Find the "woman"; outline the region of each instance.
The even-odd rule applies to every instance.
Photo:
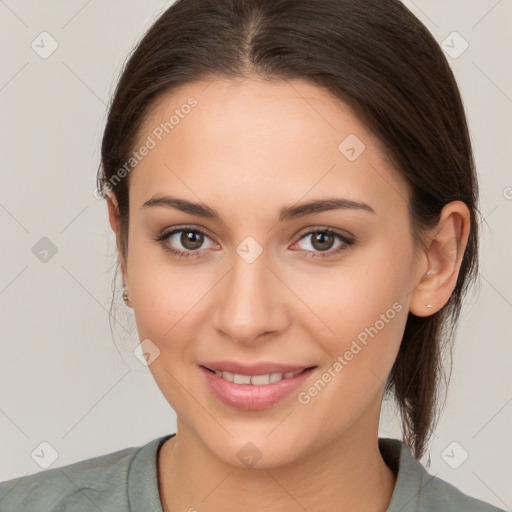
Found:
[[[154,440],[141,448],[131,448],[1,484],[1,510],[124,510],[179,511],[255,510],[490,511],[499,509],[467,495],[428,473],[417,460],[424,454],[436,421],[442,350],[451,341],[465,292],[477,272],[477,186],[469,134],[459,91],[442,51],[424,26],[397,0],[178,0],[154,23],[127,62],[112,102],[103,139],[99,187],[107,200],[109,220],[116,238],[126,305],[134,310],[142,353],[162,393],[177,413],[177,433]],[[381,404],[385,396],[394,396],[402,417],[404,441],[377,437]]]

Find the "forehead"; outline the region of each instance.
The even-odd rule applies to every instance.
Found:
[[[338,140],[340,133],[351,130],[367,140],[370,136],[366,128],[351,111],[350,107],[324,89],[303,80],[292,80],[268,81],[258,78],[218,79],[207,82],[188,84],[163,95],[152,105],[138,137],[158,129],[163,124],[171,122],[173,135],[177,138],[185,131],[189,143],[205,144],[218,138],[227,143],[234,137],[240,142],[250,142],[257,135],[259,141],[272,140],[279,144],[300,138],[322,138],[327,145]],[[205,131],[209,131],[209,138],[204,138]],[[284,133],[282,127],[288,128]]]
[[[130,195],[134,203],[140,204],[156,194],[179,193],[192,200],[214,198],[216,204],[230,206],[225,200],[235,192],[239,203],[245,204],[247,208],[261,206],[264,199],[268,208],[276,209],[284,202],[297,201],[306,194],[315,196],[332,195],[333,189],[346,198],[382,202],[406,202],[407,193],[405,185],[387,161],[381,144],[358,119],[347,105],[322,88],[301,80],[266,81],[259,79],[227,80],[216,79],[209,82],[189,84],[162,96],[155,102],[139,132],[135,150],[146,144],[153,147],[136,166],[130,177]]]

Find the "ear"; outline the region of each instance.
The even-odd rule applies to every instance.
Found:
[[[426,262],[423,266],[422,271],[423,276],[412,293],[410,305],[410,312],[420,317],[428,316],[438,311],[448,302],[457,282],[458,275],[470,232],[470,213],[464,202],[454,200],[443,207],[438,225],[430,231],[426,251]],[[427,308],[428,304],[432,305]]]
[[[122,274],[122,279],[123,287],[127,287],[128,283],[126,268],[126,263],[122,255],[120,242],[121,238],[119,209],[117,199],[111,190],[104,193],[107,201],[109,222],[111,227],[114,232],[116,239],[117,252]]]

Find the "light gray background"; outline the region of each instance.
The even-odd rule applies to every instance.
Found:
[[[0,43],[2,50],[0,77],[1,145],[0,223],[1,227],[0,314],[0,481],[43,470],[31,453],[41,453],[41,443],[46,441],[59,453],[51,468],[140,444],[175,430],[175,414],[161,394],[150,373],[131,353],[138,343],[133,314],[117,295],[119,316],[115,331],[120,357],[110,333],[108,314],[115,263],[114,240],[108,223],[106,204],[93,195],[107,105],[123,62],[137,40],[170,1],[82,0],[56,1],[0,0]],[[512,43],[512,4],[510,0],[408,0],[403,2],[420,18],[440,44],[455,30],[469,43],[469,48],[457,58],[448,57],[460,86],[470,126],[481,189],[481,210],[485,219],[481,252],[481,292],[472,294],[464,310],[455,350],[454,367],[447,405],[429,448],[430,472],[450,482],[464,492],[511,511],[512,503],[512,444],[510,436],[512,419],[511,337],[512,287],[510,259],[512,199],[511,145],[512,81],[509,54]],[[59,43],[56,51],[44,60],[30,45],[45,30]],[[384,404],[380,434],[401,437],[392,408]],[[45,236],[57,247],[57,253],[43,262],[31,250]],[[470,455],[461,465],[465,451]]]

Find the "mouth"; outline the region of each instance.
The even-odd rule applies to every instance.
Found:
[[[222,403],[231,407],[247,411],[261,410],[270,407],[286,398],[314,374],[316,374],[317,366],[296,367],[272,365],[260,365],[259,368],[265,368],[266,374],[259,370],[250,370],[244,369],[245,373],[240,373],[223,369],[224,365],[216,364],[217,368],[213,368],[209,365],[202,364],[198,366],[205,379],[207,387],[213,396]],[[240,365],[231,365],[230,370],[235,366],[240,369]],[[278,369],[290,371],[269,371]]]
[[[203,365],[200,365],[208,371],[229,382],[236,384],[266,385],[281,381],[285,379],[290,379],[299,375],[307,370],[315,368],[317,366],[306,367],[296,371],[280,372],[274,372],[256,375],[251,375],[220,370],[215,370]]]

